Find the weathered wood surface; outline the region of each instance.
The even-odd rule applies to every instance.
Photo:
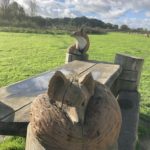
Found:
[[[97,64],[91,68],[84,72],[85,74],[89,72],[92,72],[92,74],[95,80],[101,83],[106,85],[107,87],[111,88],[112,85],[117,78],[120,74],[122,70],[119,65],[117,66],[113,64],[99,63]]]
[[[120,90],[136,91],[138,88],[140,80],[141,73],[144,61],[144,59],[121,54],[117,54],[115,58],[115,63],[120,65],[122,68],[122,72],[119,78],[118,79],[117,85],[119,90],[122,91]]]
[[[12,134],[10,133],[14,134],[14,132],[11,132],[15,129],[8,128],[7,124],[3,124],[2,122],[11,122],[11,125],[16,127],[20,125],[19,123],[24,123],[26,126],[26,124],[29,120],[29,108],[32,101],[36,96],[46,91],[48,87],[48,83],[53,74],[54,74],[55,70],[53,71],[49,71],[32,78],[25,80],[9,86],[0,89],[0,123],[1,127],[0,130],[0,134],[7,135]],[[57,70],[61,70],[66,76],[72,76],[78,74],[78,75],[86,73],[92,71],[93,78],[99,82],[100,82],[107,85],[107,86],[111,88],[112,83],[114,82],[121,72],[121,69],[119,65],[109,64],[91,62],[75,61],[58,68]],[[17,129],[15,134],[21,135],[25,135],[24,133],[20,133]],[[26,131],[25,129],[24,132]]]

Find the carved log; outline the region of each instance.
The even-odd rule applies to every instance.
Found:
[[[83,28],[80,29],[82,30],[77,31],[72,33],[71,36],[75,38],[76,40],[75,44],[72,45],[68,48],[66,56],[66,60],[65,63],[66,63],[76,60],[86,60],[84,61],[88,60],[88,54],[85,53],[88,51],[90,44],[89,38],[86,32],[85,32]]]
[[[41,95],[36,98],[33,102],[31,106],[31,117],[28,129],[27,134],[26,150],[30,150],[30,146],[34,145],[33,149],[41,150],[38,148],[49,150],[79,150],[83,149],[90,150],[117,150],[116,143],[119,135],[121,124],[121,115],[119,106],[115,98],[107,87],[99,83],[94,81],[91,72],[83,76],[74,78],[66,78],[64,74],[59,71],[57,71],[51,79],[49,83],[49,86],[47,94]]]

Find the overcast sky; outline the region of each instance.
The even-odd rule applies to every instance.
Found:
[[[96,18],[105,22],[109,22],[115,24],[126,24],[133,28],[141,27],[150,29],[150,0],[36,0],[38,5],[38,15],[42,15],[41,16],[54,18],[59,17],[69,17],[86,16],[92,18]],[[25,7],[25,9],[28,9],[27,0],[16,0],[17,2]]]

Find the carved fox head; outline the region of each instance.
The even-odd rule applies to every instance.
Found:
[[[50,98],[51,102],[51,103],[56,102],[56,101],[61,102],[70,106],[76,106],[85,105],[86,103],[94,93],[95,85],[95,81],[94,81],[91,73],[89,73],[77,79],[74,79],[74,80],[66,78],[64,74],[60,71],[56,71],[52,78],[51,79],[49,83],[48,90],[48,94]]]

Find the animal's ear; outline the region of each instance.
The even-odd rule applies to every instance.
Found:
[[[90,95],[93,95],[94,93],[95,86],[95,82],[91,73],[91,72],[85,75],[80,78],[79,77],[79,82],[81,86],[85,86],[85,87]]]
[[[48,95],[51,99],[55,100],[57,96],[58,98],[58,95],[61,99],[62,98],[61,96],[63,95],[65,87],[68,81],[64,74],[60,71],[56,71],[54,75],[52,77],[49,82],[48,89]]]

